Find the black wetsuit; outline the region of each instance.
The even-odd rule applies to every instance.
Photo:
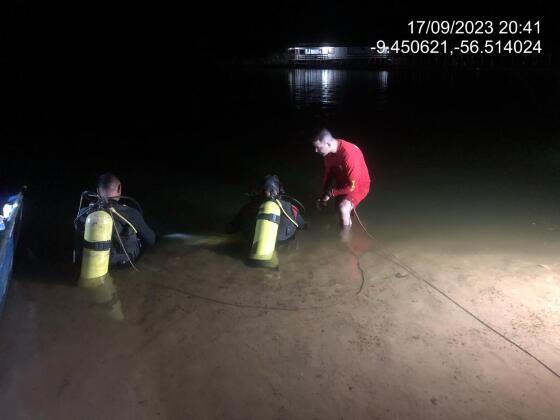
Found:
[[[128,255],[132,261],[136,260],[144,247],[154,245],[156,238],[154,231],[148,226],[140,212],[135,208],[113,202],[112,205],[118,214],[112,213],[115,226]],[[114,230],[113,231],[110,255],[110,265],[127,265],[128,259]],[[79,212],[84,214],[78,219],[77,226],[77,239],[81,245],[83,239],[84,229],[86,219],[89,214],[98,208],[94,205],[90,205],[87,209],[85,208]],[[81,246],[76,248],[81,253]]]
[[[257,217],[259,208],[264,201],[260,196],[254,196],[251,201],[242,207],[234,218],[226,227],[226,233],[234,233],[241,232],[246,240],[250,241],[253,240]],[[305,228],[305,222],[298,208],[287,201],[283,200],[279,200],[284,210],[298,225],[297,228],[286,216],[283,211],[281,214],[277,237],[277,241],[280,243],[293,239],[297,231]]]

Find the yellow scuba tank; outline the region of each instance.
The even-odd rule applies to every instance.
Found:
[[[258,214],[253,242],[249,258],[252,262],[258,265],[274,268],[278,265],[277,257],[275,252],[275,248],[278,230],[281,214],[281,210],[278,204],[272,200],[267,200],[260,206]]]
[[[79,286],[86,287],[96,287],[103,283],[103,277],[108,273],[113,223],[112,216],[105,211],[99,210],[89,214],[85,222],[84,239],[80,279]]]

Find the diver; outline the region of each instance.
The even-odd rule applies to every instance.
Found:
[[[153,230],[148,226],[143,217],[141,208],[135,200],[121,195],[122,191],[122,184],[116,176],[110,173],[105,173],[98,178],[97,189],[97,194],[85,193],[81,196],[93,201],[87,206],[81,207],[75,220],[76,240],[76,248],[75,253],[81,251],[86,219],[92,212],[102,209],[108,209],[114,224],[111,242],[109,265],[114,266],[125,266],[136,261],[146,247],[155,245],[156,236]],[[125,200],[133,203],[137,208],[123,204]]]
[[[227,224],[226,229],[226,233],[231,234],[241,232],[245,240],[249,242],[253,240],[259,208],[266,200],[278,200],[282,207],[276,240],[277,244],[283,244],[295,238],[297,231],[306,228],[306,224],[302,216],[304,209],[300,203],[286,194],[277,175],[269,175],[265,177],[263,185],[257,190],[249,193],[250,201],[240,209],[234,219]]]

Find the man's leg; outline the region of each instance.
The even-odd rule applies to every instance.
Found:
[[[339,210],[339,214],[341,225],[342,227],[347,226],[351,226],[352,224],[351,217],[351,213],[353,209],[353,205],[351,201],[346,198],[342,200],[338,206]]]
[[[353,209],[353,205],[351,201],[347,199],[343,199],[339,205],[339,213],[341,225],[340,235],[343,242],[348,242],[350,239],[350,235],[352,224],[351,217],[351,213]]]

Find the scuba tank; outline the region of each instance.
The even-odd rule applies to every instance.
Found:
[[[81,267],[79,285],[87,288],[96,287],[105,282],[105,277],[107,276],[111,259],[111,251],[113,235],[114,230],[119,243],[122,248],[124,253],[132,265],[132,263],[116,227],[113,213],[119,217],[135,229],[130,223],[114,209],[111,200],[104,199],[97,194],[86,191],[84,191],[81,196],[77,215],[74,221],[75,229],[78,230],[78,225],[83,218],[87,215],[84,225],[83,240],[81,259]],[[118,198],[125,198],[132,202],[137,207],[140,212],[142,211],[138,203],[133,198],[123,196]],[[91,202],[88,206],[82,208],[83,200]],[[74,261],[76,258],[76,248],[74,254]]]
[[[278,268],[278,260],[275,249],[277,236],[281,215],[281,210],[275,199],[269,199],[263,203],[260,207],[257,215],[257,219],[253,241],[249,257],[250,262],[258,266],[272,268]]]
[[[87,288],[96,287],[104,283],[104,277],[108,274],[113,225],[113,220],[107,209],[107,203],[103,202],[98,195],[90,192],[84,191],[81,196],[77,215],[74,222],[76,230],[80,219],[87,214],[84,226],[84,228],[79,285]],[[86,208],[82,208],[82,204],[84,200],[89,201],[90,205]]]
[[[113,226],[113,221],[111,216],[106,210],[98,210],[88,215],[85,222],[84,237],[80,278],[79,284],[84,287],[94,287],[104,282],[104,277],[108,272],[109,266],[111,242]]]
[[[282,220],[282,215],[294,225],[295,229],[300,228],[297,223],[284,208],[280,198],[286,197],[303,207],[298,201],[286,195],[277,175],[269,175],[265,177],[263,190],[267,198],[260,206],[256,218],[256,223],[252,245],[249,257],[249,262],[253,265],[270,268],[278,268],[278,257],[275,249],[277,240],[285,236],[285,226],[283,231],[279,232],[279,228]]]

